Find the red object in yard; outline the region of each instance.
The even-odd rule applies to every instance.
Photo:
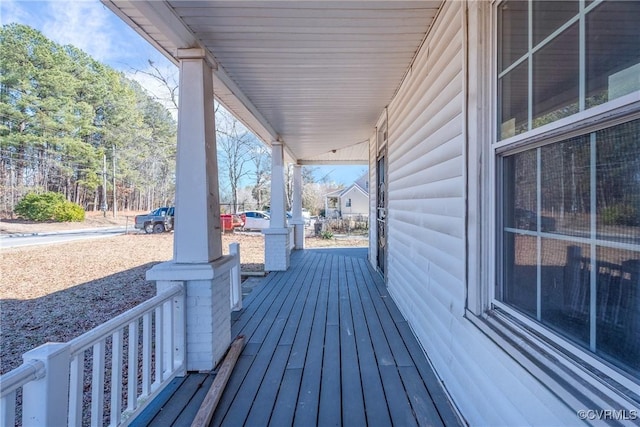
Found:
[[[224,232],[231,231],[233,230],[233,226],[232,215],[230,214],[222,214],[220,215],[221,221],[221,225],[223,233]]]
[[[244,223],[243,219],[238,215],[234,214],[221,214],[221,226],[223,232],[232,231],[237,227],[243,227]]]

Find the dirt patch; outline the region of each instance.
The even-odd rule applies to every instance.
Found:
[[[0,291],[0,347],[2,351],[0,374],[20,366],[22,353],[46,342],[64,342],[78,336],[155,295],[154,284],[145,280],[145,272],[157,263],[170,260],[173,256],[173,233],[151,234],[135,233],[108,238],[1,250],[2,261],[0,269],[3,285]],[[240,242],[242,271],[258,272],[264,270],[264,239],[261,233],[229,233],[223,235],[223,251],[227,255],[230,242]],[[306,247],[357,246],[367,246],[367,240],[361,237],[341,237],[336,239],[307,238]],[[88,228],[86,224],[80,228]]]

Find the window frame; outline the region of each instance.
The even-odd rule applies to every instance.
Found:
[[[496,102],[493,108],[493,121],[495,128],[494,133],[491,138],[493,144],[508,145],[520,139],[529,139],[530,133],[536,131],[545,132],[555,124],[561,122],[575,122],[580,115],[603,106],[605,111],[609,110],[612,106],[628,104],[640,98],[640,90],[631,93],[592,107],[586,108],[587,85],[586,48],[586,15],[607,0],[595,0],[587,5],[584,0],[579,0],[578,13],[535,45],[532,39],[533,15],[532,1],[524,0],[528,2],[528,18],[529,36],[527,52],[500,72],[498,65],[498,58],[499,54],[498,47],[499,40],[498,29],[498,7],[506,0],[492,0],[491,22],[491,36],[493,37],[492,66],[491,74],[493,83],[493,98]],[[547,46],[566,30],[576,24],[579,28],[579,69],[578,84],[579,88],[578,105],[578,112],[569,116],[538,127],[533,126],[534,119],[533,114],[534,105],[533,92],[533,56]],[[498,88],[498,80],[523,63],[527,62],[528,81],[527,86],[527,131],[505,138],[499,138],[497,132],[499,128],[497,121],[501,105],[497,96]]]
[[[471,294],[487,296],[467,303],[467,318],[496,341],[501,341],[493,328],[504,326],[503,331],[515,329],[525,339],[542,346],[559,356],[558,363],[600,391],[613,388],[619,390],[624,397],[625,390],[637,390],[640,385],[640,380],[539,322],[498,299],[497,291],[503,269],[502,235],[503,231],[503,177],[502,162],[506,156],[566,140],[640,118],[640,90],[589,108],[585,108],[586,81],[585,50],[582,40],[585,36],[585,14],[600,4],[604,0],[597,0],[586,6],[585,0],[580,0],[579,12],[540,42],[535,51],[531,51],[531,40],[527,54],[500,72],[498,66],[499,44],[498,23],[498,7],[506,0],[492,0],[486,26],[488,31],[485,52],[491,60],[484,69],[490,105],[488,113],[491,125],[486,127],[485,143],[479,153],[487,159],[484,179],[477,187],[479,193],[488,195],[489,205],[483,212],[484,219],[481,223],[481,234],[489,241],[482,247],[496,258],[484,257],[479,267],[485,272],[479,274],[480,280],[476,288],[468,290]],[[538,127],[533,127],[531,56],[548,43],[557,35],[576,22],[580,25],[580,45],[579,112]],[[529,60],[528,99],[528,120],[527,131],[502,139],[499,134],[500,101],[498,97],[498,78],[525,60]],[[512,354],[514,348],[502,346],[524,365],[529,358],[521,354]],[[532,25],[531,3],[529,3],[529,26]]]

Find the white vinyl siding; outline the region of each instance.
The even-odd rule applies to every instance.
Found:
[[[466,224],[465,93],[463,10],[464,2],[444,2],[443,8],[397,94],[388,107],[388,178],[388,260],[387,283],[390,293],[415,333],[454,402],[470,425],[571,425],[580,421],[548,389],[464,317],[467,293]],[[370,182],[375,182],[375,141],[372,141],[370,155]],[[372,187],[371,218],[375,218],[375,195]],[[375,256],[375,244],[372,233],[371,252]]]
[[[388,274],[390,291],[395,295],[406,294],[407,300],[400,303],[425,303],[425,288],[429,294],[429,307],[407,307],[418,324],[445,321],[452,309],[458,316],[464,313],[464,231],[463,130],[462,113],[463,109],[462,36],[460,5],[455,2],[446,4],[428,39],[425,43],[401,89],[389,107],[389,269]]]

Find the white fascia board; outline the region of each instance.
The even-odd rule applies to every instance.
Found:
[[[369,165],[369,161],[360,159],[358,160],[308,160],[300,159],[296,164],[303,165],[310,165],[308,166],[317,165]]]
[[[369,195],[361,189],[358,185],[354,183],[350,186],[341,192],[340,197],[344,197],[351,193],[355,190],[360,192],[364,196],[368,197]]]
[[[179,62],[175,57],[175,52],[167,47],[160,44],[152,37],[140,27],[138,23],[132,20],[122,9],[124,7],[133,7],[131,1],[101,0],[102,4],[110,10],[131,28],[166,57],[172,63],[177,66]]]
[[[344,190],[340,189],[341,190],[336,190],[326,194],[325,195],[324,197],[340,197],[340,196]]]

